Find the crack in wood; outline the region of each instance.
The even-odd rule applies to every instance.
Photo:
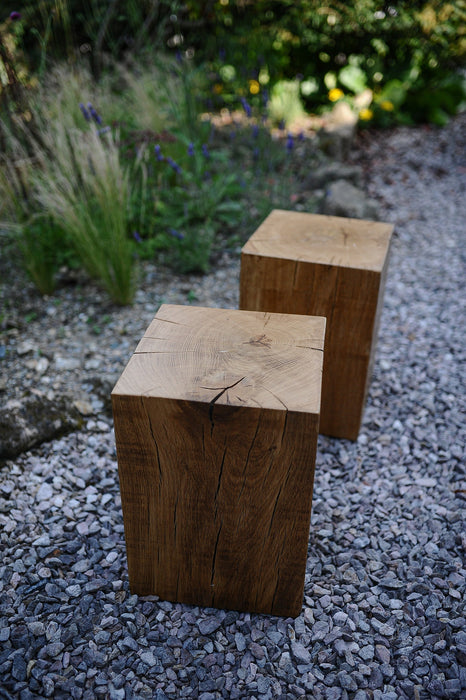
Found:
[[[217,487],[214,497],[215,509],[215,517],[217,517],[218,497],[219,491],[220,489],[222,476],[224,467],[227,448],[225,447],[223,454],[220,468],[219,473]]]
[[[158,323],[159,321],[169,323],[175,325],[185,326],[186,324],[163,318],[157,315],[155,319]]]
[[[214,423],[213,419],[213,415],[214,405],[223,394],[230,389],[236,386],[246,378],[244,376],[232,384],[226,387],[222,388],[216,396],[210,401],[208,410],[210,423],[211,423],[211,436],[213,435]],[[220,387],[209,387],[201,386],[200,388],[208,390],[218,390]]]
[[[216,491],[214,495],[214,519],[216,522],[218,515],[218,497],[221,485],[227,450],[227,447],[225,446],[219,471],[217,486]],[[213,589],[214,586],[214,582],[216,562],[217,551],[219,542],[220,535],[223,525],[223,520],[222,518],[219,528],[215,544],[214,549],[211,568],[211,582],[210,584]],[[215,593],[213,592],[212,602],[213,602]]]
[[[159,475],[159,489],[161,489],[163,478],[158,445],[155,437],[151,420],[149,413],[145,405],[143,396],[141,396],[141,403],[144,411],[146,415],[148,421],[149,429],[151,435],[155,446]]]
[[[290,457],[290,461],[286,475],[285,479],[283,484],[285,488],[286,488],[288,481],[293,472],[294,461],[291,457],[293,456],[291,454]]]
[[[274,506],[269,525],[269,529],[266,537],[270,536],[272,529],[273,522],[276,511],[282,490],[282,486],[281,486],[276,497]]]
[[[170,338],[163,338],[156,336],[144,335],[143,338],[143,340],[149,339],[151,340],[155,340],[170,341]]]
[[[210,583],[212,589],[214,586],[215,571],[216,563],[217,552],[220,536],[222,530],[223,524],[221,521],[217,536],[215,544],[212,561],[211,570],[211,581]],[[214,592],[213,595],[214,597]]]
[[[278,402],[282,404],[286,411],[288,411],[288,409],[286,405],[274,392],[267,388],[268,387],[263,386],[263,388],[275,398]]]
[[[246,482],[246,473],[249,463],[250,456],[253,449],[259,431],[261,414],[259,416],[255,432],[250,446],[248,452],[245,462],[242,475],[243,481],[237,500],[239,501],[242,495]]]
[[[299,259],[298,258],[295,262],[293,273],[292,289],[295,290],[296,288],[296,281],[299,263]]]
[[[172,350],[164,351],[153,350],[147,351],[137,351],[137,349],[134,353],[135,355],[150,354],[182,354],[194,352],[197,352],[197,350],[186,350],[176,351]]]

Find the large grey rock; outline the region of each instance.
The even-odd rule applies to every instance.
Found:
[[[324,164],[318,167],[307,176],[306,181],[306,185],[311,188],[325,188],[331,183],[338,180],[345,180],[357,187],[361,187],[363,183],[363,175],[361,167],[354,165],[345,164],[337,161]]]
[[[349,154],[355,136],[357,123],[357,116],[346,102],[338,102],[326,120],[322,128],[318,133],[318,141],[320,149],[329,156],[338,160],[344,160]]]
[[[377,205],[375,201],[367,198],[364,192],[345,180],[340,179],[330,184],[327,190],[325,198],[322,205],[321,211],[323,214],[337,216],[370,220],[377,220],[378,216]]]
[[[339,160],[343,160],[349,155],[355,134],[355,127],[351,125],[329,125],[322,128],[318,133],[318,142],[321,150],[330,157]]]
[[[12,458],[25,451],[46,441],[80,428],[82,424],[82,418],[77,410],[73,405],[73,400],[65,396],[57,398],[52,401],[38,392],[24,397],[7,401],[0,409],[0,459]]]

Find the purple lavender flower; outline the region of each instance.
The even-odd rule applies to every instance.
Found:
[[[88,102],[87,107],[91,115],[94,120],[98,125],[102,125],[102,119],[93,106],[91,102]]]
[[[249,104],[245,98],[243,96],[240,100],[247,117],[250,118],[252,115],[252,110]]]
[[[298,140],[300,141],[304,141],[305,139],[304,132],[302,131],[300,131],[298,135]]]
[[[202,144],[202,153],[205,158],[208,159],[210,158],[210,153],[208,149],[206,144]]]
[[[257,139],[257,138],[259,134],[259,128],[257,124],[254,124],[252,127],[252,135],[253,139]]]
[[[9,17],[11,21],[18,21],[20,18],[21,20],[21,13],[17,11],[12,11],[14,12],[11,12]]]
[[[133,234],[134,239],[139,243],[142,240],[140,235],[138,231],[134,231]]]
[[[89,122],[91,119],[91,118],[83,103],[79,103],[79,106],[82,113],[85,119]]]
[[[190,157],[194,156],[194,145],[191,141],[188,146],[188,154]]]
[[[169,165],[176,173],[180,173],[182,172],[181,168],[171,157],[167,157],[166,160],[166,161]]]
[[[173,228],[169,228],[168,231],[170,235],[179,240],[183,240],[184,238],[184,234]]]
[[[293,137],[291,133],[288,133],[287,135],[286,148],[288,152],[291,152],[293,149],[294,145],[294,141]]]
[[[154,150],[157,161],[163,161],[164,159],[164,158],[161,152],[161,148],[159,144],[157,144],[154,146]]]
[[[283,119],[281,120],[280,121],[278,126],[280,130],[284,130],[285,126],[285,120]]]

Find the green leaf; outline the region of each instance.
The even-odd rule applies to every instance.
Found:
[[[339,73],[338,78],[340,83],[347,88],[356,94],[361,93],[367,86],[366,75],[362,69],[355,65],[346,65]]]
[[[390,101],[394,105],[395,109],[399,109],[405,100],[407,92],[406,89],[401,81],[395,79],[386,83],[384,87],[377,100],[379,103],[383,101]]]
[[[449,120],[449,116],[442,108],[438,107],[432,107],[428,113],[429,121],[434,124],[438,126],[445,126]]]

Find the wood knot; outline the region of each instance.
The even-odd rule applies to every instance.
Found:
[[[271,347],[272,339],[267,337],[265,334],[263,334],[255,338],[250,338],[252,339],[244,344],[248,344],[256,346],[262,346],[270,348]]]

